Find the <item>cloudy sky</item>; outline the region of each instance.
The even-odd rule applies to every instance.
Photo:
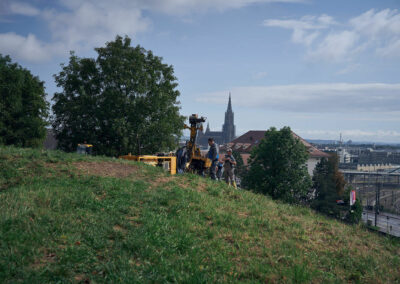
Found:
[[[281,127],[287,125],[304,138],[317,139],[338,139],[341,132],[344,140],[400,142],[400,0],[394,0],[142,0],[0,0],[0,53],[10,55],[14,61],[29,69],[45,82],[49,100],[57,89],[52,76],[60,71],[60,63],[68,62],[69,51],[74,50],[78,56],[95,56],[94,48],[114,39],[116,35],[127,35],[133,39],[133,44],[138,44],[164,58],[164,62],[174,66],[179,85],[182,114],[198,113],[208,118],[212,130],[221,130],[229,92],[231,92],[238,134],[251,130],[267,129],[272,126]]]

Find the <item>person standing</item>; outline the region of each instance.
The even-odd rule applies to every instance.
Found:
[[[210,147],[207,156],[212,162],[210,169],[210,176],[212,180],[216,180],[216,167],[218,162],[219,156],[219,151],[218,146],[214,141],[214,139],[210,137],[209,139],[208,137],[208,143]]]
[[[220,161],[218,161],[217,166],[217,171],[216,175],[218,180],[220,181],[222,180],[223,170],[223,163]]]
[[[225,182],[229,185],[231,185],[237,188],[235,180],[234,169],[237,163],[233,155],[232,154],[232,149],[228,148],[227,151],[227,153],[223,159],[224,165],[224,176]]]

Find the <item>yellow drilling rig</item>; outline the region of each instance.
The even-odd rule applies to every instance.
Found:
[[[206,118],[200,117],[196,114],[192,114],[189,118],[189,126],[185,124],[184,128],[190,130],[190,140],[186,144],[186,145],[178,149],[175,154],[140,155],[136,156],[131,155],[131,154],[119,157],[123,159],[139,161],[156,166],[160,166],[167,170],[172,174],[188,172],[196,173],[204,176],[205,171],[209,169],[211,165],[211,160],[201,155],[200,148],[196,145],[196,141],[198,130],[203,131],[203,122],[205,122]]]

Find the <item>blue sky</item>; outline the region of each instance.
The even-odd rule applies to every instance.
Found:
[[[78,56],[95,57],[94,47],[103,46],[106,41],[113,40],[117,34],[131,36],[134,45],[138,44],[164,58],[164,62],[174,66],[179,85],[182,114],[198,113],[208,118],[212,130],[221,130],[229,92],[231,92],[238,135],[249,130],[258,130],[288,125],[302,137],[314,139],[338,139],[341,132],[345,140],[364,141],[400,142],[400,0],[346,0],[171,0],[38,0],[22,1],[0,0],[0,53],[10,55],[14,61],[29,69],[46,83],[48,98],[57,90],[52,75],[60,71],[60,63],[68,62],[69,51],[74,50]]]

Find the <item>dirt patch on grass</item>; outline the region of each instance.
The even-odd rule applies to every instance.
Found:
[[[142,225],[141,221],[137,220],[130,220],[129,222],[132,226],[136,227],[140,227]]]
[[[44,252],[43,256],[39,259],[35,260],[35,262],[30,266],[34,269],[40,269],[48,265],[56,262],[57,257],[55,253],[48,252],[47,250],[44,250]]]
[[[114,225],[113,228],[113,230],[117,232],[126,233],[126,230],[122,227],[119,225]]]
[[[237,215],[242,218],[247,218],[249,215],[249,213],[245,212],[241,212],[239,211],[238,210]]]
[[[154,187],[166,184],[167,183],[168,183],[173,180],[173,177],[171,176],[160,176],[162,177],[158,177],[154,179],[151,179],[150,182],[151,186]]]
[[[130,165],[118,163],[110,162],[75,162],[71,164],[77,169],[79,173],[89,175],[108,177],[127,178],[138,171],[138,167],[134,165]]]
[[[200,192],[207,192],[206,188],[207,188],[206,180],[191,180],[191,177],[190,177],[183,175],[178,175],[177,177],[176,175],[177,184],[181,187],[185,189],[188,189]]]
[[[90,283],[89,277],[88,279],[84,274],[78,274],[74,276],[74,279],[76,283]]]

